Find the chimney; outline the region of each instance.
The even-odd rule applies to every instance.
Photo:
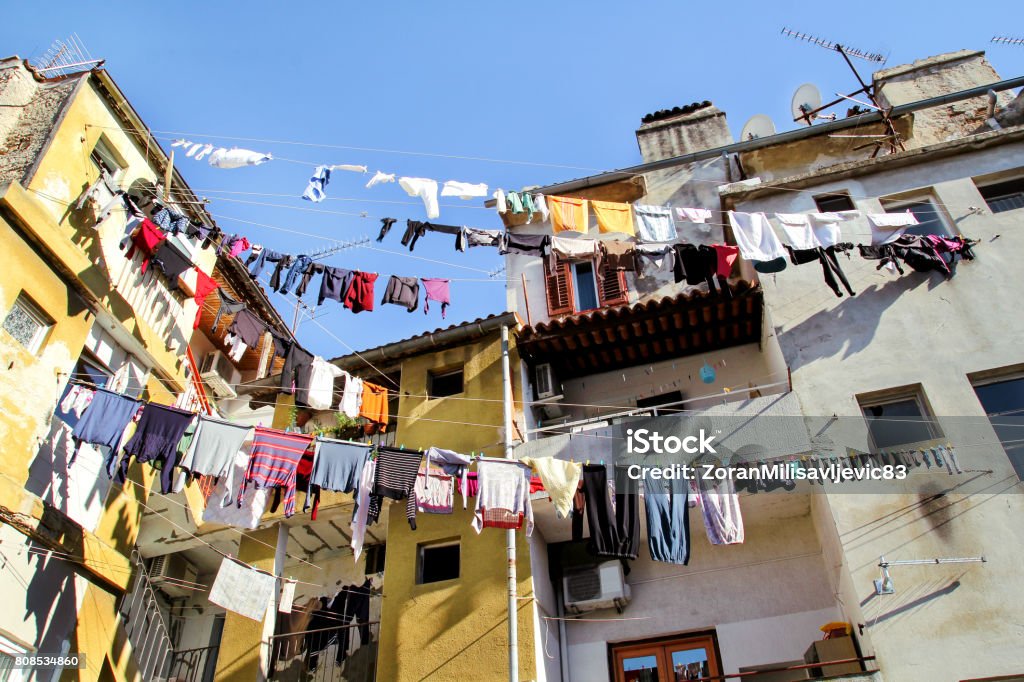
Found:
[[[644,116],[636,135],[643,161],[647,163],[730,144],[734,141],[727,124],[725,114],[709,101],[660,111]]]

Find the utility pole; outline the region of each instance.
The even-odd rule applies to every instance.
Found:
[[[517,593],[516,536],[515,529],[507,529],[506,534],[507,568],[508,596],[509,682],[518,682],[519,678],[518,662]],[[509,333],[508,326],[502,325],[501,330],[501,340],[503,383],[504,431],[505,459],[514,460],[512,442],[513,420],[513,399],[509,351]]]

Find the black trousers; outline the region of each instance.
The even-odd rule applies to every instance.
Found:
[[[583,469],[583,495],[590,536],[588,549],[597,556],[617,558],[636,559],[639,551],[640,529],[638,495],[634,493],[616,493],[614,512],[611,507],[607,481],[607,471],[604,465],[585,465]],[[583,509],[574,509],[572,524],[572,536],[574,541],[582,539]]]

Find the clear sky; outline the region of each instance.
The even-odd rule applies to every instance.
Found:
[[[502,261],[489,247],[458,254],[449,235],[428,234],[411,256],[398,244],[406,219],[424,219],[423,205],[393,184],[364,189],[368,176],[337,172],[328,188],[329,200],[317,205],[299,199],[314,164],[356,163],[400,175],[478,182],[506,189],[561,181],[640,162],[634,131],[645,113],[708,99],[726,112],[735,137],[751,114],[768,113],[780,131],[790,129],[789,100],[799,84],[813,81],[825,95],[857,89],[839,55],[779,35],[783,25],[888,57],[888,67],[960,48],[983,49],[1003,78],[1024,74],[1024,48],[988,44],[994,34],[1024,35],[1019,2],[993,2],[946,11],[944,1],[871,5],[830,2],[442,2],[387,3],[277,2],[9,4],[0,27],[4,53],[39,58],[53,41],[77,33],[95,58],[106,58],[106,67],[166,149],[179,132],[194,140],[271,152],[277,160],[252,169],[218,170],[186,158],[177,163],[192,188],[213,200],[209,208],[225,232],[238,232],[270,248],[297,254],[336,241],[370,236],[372,246],[388,250],[352,249],[327,258],[326,264],[379,273],[378,300],[388,275],[452,278],[452,305],[445,321],[433,305],[428,315],[389,305],[356,316],[330,300],[297,328],[300,341],[316,354],[333,357],[504,310],[504,277],[488,278]],[[445,199],[437,223],[499,228],[499,217],[476,202]],[[383,244],[372,243],[384,215],[400,219]],[[271,293],[286,320],[291,320],[293,303]],[[856,61],[866,78],[874,65]]]

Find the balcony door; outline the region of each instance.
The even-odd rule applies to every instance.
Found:
[[[614,682],[683,682],[720,674],[713,634],[682,638],[676,637],[662,640],[612,645],[613,678]]]

